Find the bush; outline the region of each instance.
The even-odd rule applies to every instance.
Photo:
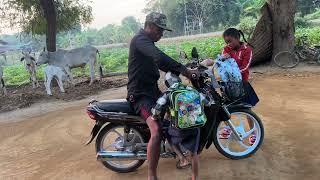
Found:
[[[240,21],[239,26],[238,24],[238,28],[244,32],[246,34],[249,39],[252,33],[253,33],[255,28],[258,21],[256,18],[249,16],[245,17],[243,17]]]
[[[20,85],[25,84],[30,82],[29,78],[30,76],[23,64],[18,64],[20,65],[9,66],[5,66],[4,69],[4,78],[6,85]],[[37,70],[37,79],[42,81],[44,76],[43,67],[39,67]]]
[[[305,16],[304,15],[305,19],[309,20],[320,19],[320,10],[318,7],[317,11],[316,11],[313,13],[309,14]]]
[[[314,27],[312,28],[298,28],[295,33],[296,41],[298,44],[302,36],[306,36],[306,44],[310,46],[320,45],[320,27]]]
[[[301,16],[300,12],[299,14],[298,12],[295,16],[295,27],[298,28],[305,28],[310,26],[310,24],[306,18]]]

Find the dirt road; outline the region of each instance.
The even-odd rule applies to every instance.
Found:
[[[265,126],[265,140],[263,146],[252,158],[236,161],[226,159],[216,151],[213,147],[201,154],[201,179],[207,180],[212,179],[226,180],[233,179],[266,179],[283,180],[320,179],[320,158],[319,151],[320,143],[319,139],[320,135],[320,91],[320,74],[309,74],[300,75],[275,75],[262,78],[258,77],[254,82],[254,86],[260,96],[261,102],[254,110],[261,116]],[[93,179],[114,180],[126,179],[135,180],[145,179],[147,171],[145,164],[134,173],[126,174],[118,174],[105,169],[100,163],[95,160],[95,153],[93,144],[88,146],[83,146],[94,123],[86,117],[84,109],[86,101],[80,101],[67,106],[63,109],[57,110],[40,115],[22,119],[23,121],[11,123],[0,123],[0,179],[30,179],[34,180],[41,179],[80,179],[89,180]],[[159,167],[160,180],[187,180],[191,170],[175,170],[175,160],[171,159],[161,160]],[[107,91],[99,96],[107,99],[124,97],[125,93],[125,88]],[[0,114],[0,122],[9,116]]]

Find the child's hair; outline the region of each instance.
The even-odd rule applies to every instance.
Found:
[[[235,28],[230,28],[226,29],[223,33],[223,37],[229,36],[232,37],[239,39],[240,39],[240,36],[242,36],[243,40],[250,46],[253,48],[253,46],[249,43],[247,41],[245,37],[243,32],[242,31]]]

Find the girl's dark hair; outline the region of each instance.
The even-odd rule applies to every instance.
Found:
[[[240,39],[240,36],[242,36],[243,40],[250,46],[253,48],[253,46],[249,43],[247,41],[245,37],[243,32],[242,31],[235,28],[230,28],[226,29],[223,33],[223,37],[229,36],[232,37],[239,39]]]

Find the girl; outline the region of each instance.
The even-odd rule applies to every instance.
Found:
[[[224,58],[226,59],[231,58],[235,59],[238,65],[241,72],[243,81],[247,82],[249,78],[249,67],[251,63],[252,55],[252,50],[251,46],[246,40],[242,31],[234,28],[230,28],[226,30],[225,30],[223,34],[224,41],[225,41],[227,45],[224,48],[222,52]],[[200,63],[203,65],[207,66],[211,66],[214,64],[214,60],[208,59]],[[240,41],[240,36],[242,36],[245,42]]]
[[[247,86],[250,86],[248,81],[249,79],[249,67],[251,63],[252,57],[252,47],[246,40],[242,31],[234,28],[229,28],[223,32],[223,38],[227,45],[224,48],[222,52],[224,59],[233,58],[237,63],[239,67],[246,90],[248,89]],[[220,134],[220,138],[224,138],[225,139],[229,138],[231,133],[231,129],[227,127],[225,127]],[[214,64],[214,60],[209,59],[202,62],[200,63],[205,66],[210,66]],[[249,142],[252,146],[253,145],[256,139],[256,137],[253,133],[249,138]],[[251,129],[253,125],[249,119],[248,122]],[[240,41],[240,40],[241,35],[244,41],[244,42]],[[247,101],[246,98],[245,101]]]

